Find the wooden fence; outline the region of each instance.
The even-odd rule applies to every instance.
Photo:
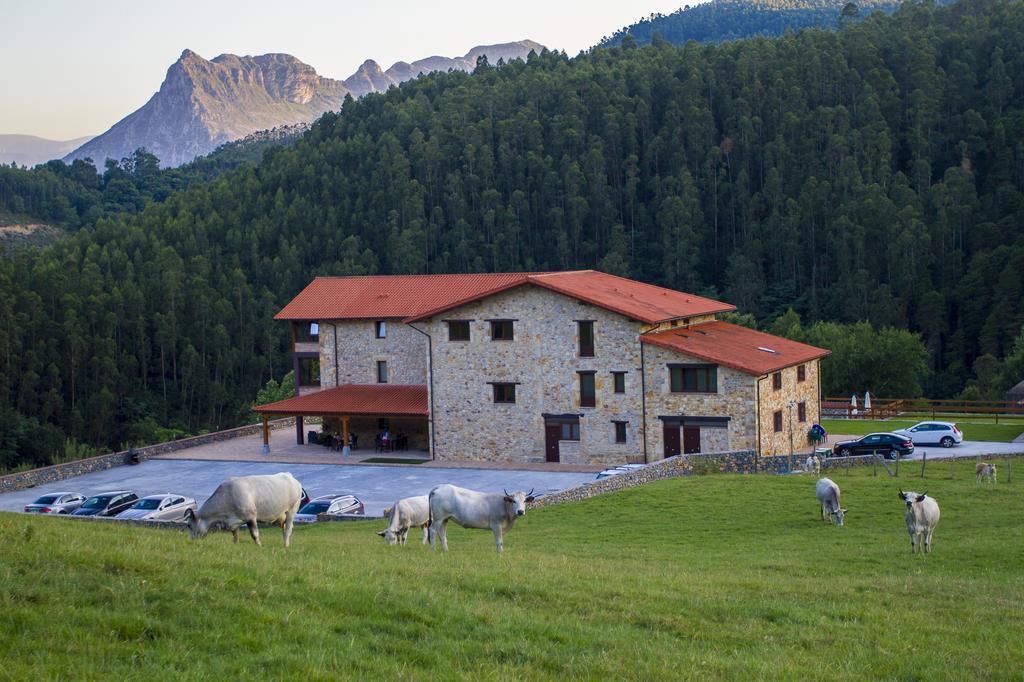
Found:
[[[949,415],[969,415],[973,414],[993,417],[998,424],[999,417],[1015,417],[1024,416],[1024,405],[1012,404],[1002,401],[984,401],[916,398],[912,399],[898,398],[871,398],[871,409],[864,409],[862,402],[858,399],[858,407],[854,408],[849,398],[827,397],[822,404],[822,411],[834,416],[865,419],[879,419],[900,416],[936,418]]]

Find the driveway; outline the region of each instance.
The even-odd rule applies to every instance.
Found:
[[[110,490],[127,489],[142,495],[171,492],[194,497],[201,504],[223,480],[231,476],[266,474],[289,471],[301,482],[311,496],[336,492],[352,492],[363,501],[367,516],[380,516],[383,509],[402,497],[425,494],[437,484],[448,483],[483,491],[526,490],[535,489],[537,493],[550,493],[594,481],[596,474],[588,473],[428,467],[424,465],[395,466],[291,464],[248,462],[175,460],[152,459],[135,466],[123,466],[68,479],[44,486],[0,495],[0,510],[21,511],[25,505],[48,491],[75,491],[88,495]]]
[[[1011,443],[969,441],[965,441],[959,445],[948,449],[940,446],[933,446],[917,445],[913,454],[904,460],[921,460],[924,452],[928,459],[946,459],[952,457],[960,458],[973,457],[989,457],[1013,454],[1024,454],[1024,443],[1015,442]]]

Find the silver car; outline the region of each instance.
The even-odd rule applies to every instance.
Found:
[[[79,507],[86,499],[84,495],[80,493],[68,492],[56,492],[41,496],[32,503],[24,506],[24,513],[60,514],[69,514]]]
[[[163,521],[180,521],[184,519],[185,514],[188,509],[196,510],[197,504],[195,499],[175,494],[166,493],[147,496],[139,500],[128,509],[117,515],[116,519],[125,519]]]
[[[355,496],[351,494],[331,494],[319,496],[313,499],[299,510],[294,519],[294,523],[312,523],[316,522],[319,514],[337,515],[348,514],[364,514],[364,504]]]
[[[894,433],[909,437],[915,445],[940,445],[946,448],[950,448],[963,442],[963,434],[954,422],[924,421],[908,428],[895,430]]]

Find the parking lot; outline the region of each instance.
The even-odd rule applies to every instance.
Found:
[[[430,467],[425,465],[397,466],[289,464],[250,462],[179,460],[148,460],[136,466],[123,466],[72,478],[36,488],[0,495],[0,511],[22,511],[23,506],[49,491],[74,491],[89,495],[105,491],[125,489],[143,495],[170,492],[193,497],[201,504],[228,477],[290,471],[303,485],[311,496],[339,492],[351,492],[363,500],[367,516],[380,516],[383,509],[402,497],[425,494],[434,486],[444,483],[485,491],[500,491],[504,488],[528,490],[534,488],[537,493],[549,493],[594,481],[595,473],[583,473]]]

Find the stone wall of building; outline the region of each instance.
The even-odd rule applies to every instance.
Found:
[[[427,384],[427,340],[423,335],[396,319],[386,320],[386,337],[381,339],[375,337],[375,320],[362,320],[320,321],[319,340],[321,389],[326,389],[342,384],[366,384],[377,383],[377,361],[387,361],[389,384]],[[335,367],[335,352],[337,348],[337,362],[340,367]]]
[[[707,361],[648,344],[644,348],[645,358],[648,449],[648,461],[665,458],[664,423],[659,417],[665,416],[710,417],[729,417],[728,428],[715,428],[701,427],[701,450],[708,453],[756,448],[756,417],[754,384],[756,377],[721,365],[717,367],[717,393],[671,393],[669,364],[682,363],[703,364]]]
[[[797,366],[788,367],[782,370],[782,390],[773,390],[772,373],[760,381],[760,425],[761,429],[760,448],[761,454],[765,456],[788,454],[790,450],[790,437],[792,433],[792,445],[794,449],[800,449],[808,444],[807,436],[811,425],[820,419],[819,381],[820,377],[820,360],[815,360],[804,364],[806,371],[805,381],[797,382],[798,373]],[[776,411],[782,411],[782,430],[775,433],[773,416]],[[798,404],[802,400],[806,405],[806,419],[802,423],[798,419]],[[792,432],[790,426],[789,402],[793,401],[792,414]]]
[[[417,323],[433,337],[433,394],[436,458],[443,459],[506,461],[545,461],[545,415],[580,414],[580,443],[564,445],[566,460],[589,463],[621,463],[642,453],[639,324],[609,311],[538,287],[524,286],[448,311],[429,321]],[[579,357],[578,320],[594,320],[595,357]],[[595,372],[596,407],[580,406],[580,371]],[[514,341],[491,340],[489,319],[514,319]],[[448,341],[447,320],[470,320],[470,341]],[[516,383],[516,403],[495,404],[492,382]],[[614,421],[627,421],[627,443],[616,443]],[[625,371],[625,393],[614,393],[612,372]]]

